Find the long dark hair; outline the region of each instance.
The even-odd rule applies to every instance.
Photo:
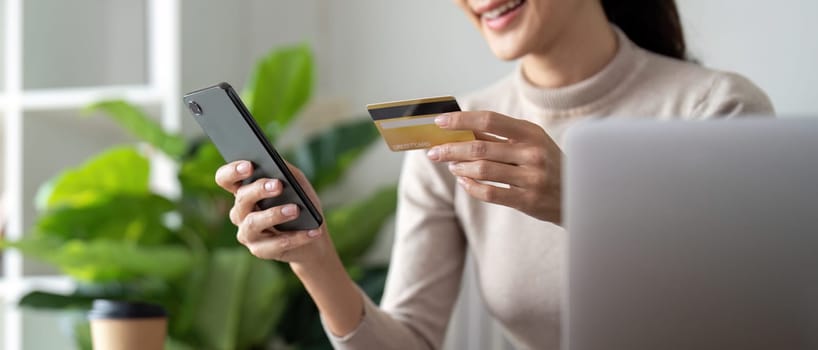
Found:
[[[609,21],[616,25],[633,41],[639,46],[655,53],[679,59],[686,59],[686,46],[682,27],[675,2],[675,0],[600,0]]]

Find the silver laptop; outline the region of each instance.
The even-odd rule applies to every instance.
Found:
[[[818,119],[781,119],[759,118],[704,122],[608,122],[590,123],[573,129],[566,138],[565,201],[569,249],[563,348],[572,350],[741,349],[818,349]]]

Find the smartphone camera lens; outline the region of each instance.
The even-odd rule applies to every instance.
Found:
[[[190,110],[193,114],[197,116],[202,115],[203,112],[201,107],[197,102],[193,101],[189,101],[188,104],[188,106]]]

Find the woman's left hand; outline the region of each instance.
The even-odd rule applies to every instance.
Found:
[[[436,124],[443,129],[458,130],[473,130],[477,140],[472,141],[444,144],[431,148],[426,155],[430,160],[438,162],[449,162],[449,169],[467,193],[477,199],[514,208],[538,219],[557,223],[561,223],[561,166],[563,154],[557,145],[540,126],[530,122],[488,111],[454,112],[440,115],[435,120]],[[509,189],[483,183],[475,180],[498,182],[509,185]]]

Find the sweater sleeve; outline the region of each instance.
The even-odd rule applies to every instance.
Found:
[[[407,152],[400,178],[395,242],[393,248],[386,289],[379,309],[365,294],[361,293],[364,303],[364,316],[360,325],[352,332],[341,337],[333,335],[325,326],[325,331],[336,349],[358,350],[369,349],[437,349],[441,347],[452,309],[460,288],[460,281],[465,259],[466,241],[455,214],[453,203],[455,181],[444,165],[436,164],[427,159],[424,151]]]
[[[708,118],[720,116],[731,117],[747,115],[758,116],[770,116],[774,114],[774,109],[766,94],[749,80],[739,75],[732,73],[716,73],[706,94],[702,96],[691,114],[698,118]]]

